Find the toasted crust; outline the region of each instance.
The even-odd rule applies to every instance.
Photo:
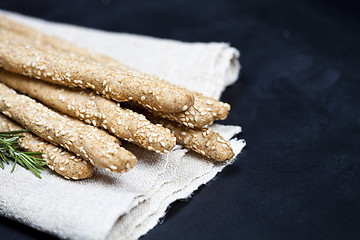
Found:
[[[105,168],[112,171],[119,172],[124,172],[134,166],[137,160],[133,154],[120,147],[118,139],[104,131],[90,125],[85,124],[78,120],[58,113],[51,110],[43,105],[28,97],[17,93],[3,84],[0,84],[0,111],[7,116],[11,118],[38,136],[56,145],[59,145],[81,157],[89,161],[100,168]]]
[[[86,90],[76,90],[44,82],[20,75],[11,73],[0,69],[0,81],[12,88],[18,91],[38,100],[48,106],[73,117],[84,121],[89,124],[107,129],[113,134],[118,137],[127,140],[147,149],[153,151],[160,153],[168,152],[174,147],[176,142],[175,137],[171,134],[169,130],[160,126],[153,124],[142,115],[127,109],[123,109],[114,102],[97,95],[90,91]]]
[[[67,179],[79,180],[89,178],[92,176],[94,169],[93,165],[87,161],[83,160],[72,153],[62,148],[47,142],[31,133],[27,132],[23,133],[24,137],[19,139],[19,146],[24,149],[28,151],[37,152],[42,152],[42,158],[45,160],[48,167]],[[18,130],[22,129],[22,127],[2,114],[0,114],[0,131],[9,131]]]

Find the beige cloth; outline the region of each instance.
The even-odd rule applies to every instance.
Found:
[[[170,203],[181,198],[186,198],[201,185],[212,179],[225,165],[206,161],[200,156],[178,146],[170,154],[161,155],[141,149],[128,143],[125,147],[132,151],[140,161],[130,172],[123,174],[110,173],[97,169],[93,178],[82,181],[70,181],[62,178],[47,169],[42,174],[42,180],[36,178],[29,172],[18,166],[12,174],[10,165],[0,172],[0,215],[16,220],[39,230],[53,234],[61,238],[78,239],[137,239],[155,226],[164,214]],[[203,93],[212,97],[219,98],[223,90],[237,79],[240,68],[237,58],[239,54],[237,50],[224,43],[188,43],[120,33],[112,33],[73,26],[48,22],[11,13],[0,10],[0,15],[4,14],[14,19],[32,26],[50,34],[59,36],[96,51],[118,59],[134,68],[160,76],[172,82]],[[242,129],[237,126],[229,126],[213,125],[214,129],[228,140]],[[237,155],[245,145],[244,140],[232,139],[230,142]]]

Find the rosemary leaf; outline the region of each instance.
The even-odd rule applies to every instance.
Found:
[[[46,161],[42,159],[35,157],[41,155],[41,152],[29,152],[21,151],[19,145],[19,139],[25,136],[20,134],[28,131],[26,130],[18,130],[12,131],[0,132],[0,168],[4,169],[4,163],[9,164],[10,161],[14,161],[14,165],[11,172],[13,172],[17,164],[32,172],[35,176],[41,179],[40,172],[44,169],[42,166],[46,165]]]

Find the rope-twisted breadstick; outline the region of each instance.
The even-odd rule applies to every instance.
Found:
[[[36,152],[42,152],[42,158],[45,160],[48,167],[64,177],[68,179],[72,179],[74,180],[90,178],[92,176],[94,169],[93,165],[87,161],[83,160],[72,153],[60,147],[55,146],[29,132],[25,132],[27,133],[23,133],[24,137],[19,139],[19,146],[24,149],[29,151]],[[8,131],[19,130],[23,128],[2,114],[0,114],[0,131]]]
[[[132,142],[147,149],[161,153],[170,151],[175,145],[176,140],[169,130],[160,126],[153,124],[142,115],[127,109],[123,109],[114,102],[97,95],[90,91],[84,90],[79,91],[33,79],[20,75],[8,72],[4,70],[0,69],[0,81],[12,88],[16,90],[40,101],[44,104],[73,117],[83,120],[89,124],[107,129],[112,133],[118,137]]]
[[[178,112],[186,110],[188,107],[193,105],[194,99],[192,93],[182,88],[170,84],[149,75],[145,77],[135,72],[120,71],[116,72],[102,66],[78,61],[73,58],[63,58],[56,54],[38,48],[9,41],[0,41],[0,66],[9,71],[44,80],[55,84],[73,87],[89,88],[106,97],[118,101],[124,101],[133,100],[148,108],[160,111],[169,112]]]
[[[43,105],[28,97],[17,93],[3,84],[0,84],[0,111],[17,122],[21,125],[40,137],[54,144],[59,145],[72,152],[89,161],[100,168],[105,168],[112,171],[121,172],[126,171],[135,165],[137,159],[133,154],[120,147],[119,140],[115,137],[110,135],[104,131],[90,125],[85,124],[80,121],[58,113],[51,110]]]

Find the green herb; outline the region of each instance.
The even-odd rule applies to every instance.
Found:
[[[40,152],[25,152],[20,150],[19,143],[19,138],[25,137],[21,133],[27,132],[27,130],[18,130],[16,131],[12,131],[0,132],[0,167],[4,170],[4,163],[9,164],[10,161],[14,161],[15,163],[11,171],[12,172],[14,171],[16,164],[18,164],[26,169],[31,171],[34,175],[41,179],[40,173],[43,169],[42,166],[46,165],[45,160],[34,157],[43,154]]]

